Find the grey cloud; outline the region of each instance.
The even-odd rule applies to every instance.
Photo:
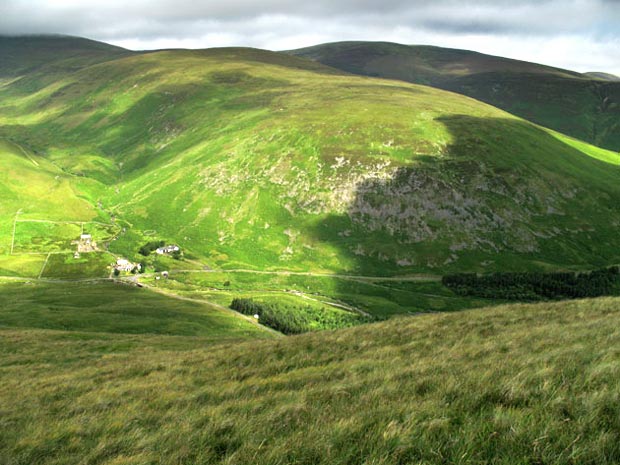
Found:
[[[273,15],[330,20],[336,17],[350,21],[369,16],[380,22],[389,20],[396,21],[395,26],[435,28],[456,33],[469,32],[487,33],[516,32],[551,35],[559,31],[587,29],[591,22],[608,21],[610,14],[618,19],[618,2],[607,0],[527,0],[519,2],[504,0],[471,0],[467,1],[447,0],[339,0],[315,0],[311,2],[295,2],[288,0],[233,0],[225,1],[163,0],[156,2],[143,0],[127,1],[112,0],[100,1],[4,0],[0,9],[3,19],[0,29],[2,33],[40,33],[52,31],[86,35],[98,32],[110,37],[157,34],[164,30],[170,36],[182,37],[204,22],[233,23]]]
[[[225,1],[169,0],[149,1],[143,0],[0,0],[0,34],[59,33],[83,36],[120,44],[135,44],[141,48],[177,46],[206,47],[216,45],[246,45],[266,48],[287,49],[320,41],[359,39],[364,40],[387,40],[422,43],[427,37],[442,45],[466,48],[469,43],[466,39],[473,36],[488,38],[488,51],[494,50],[492,45],[500,39],[511,38],[516,55],[524,38],[536,37],[540,40],[554,40],[559,37],[582,37],[594,43],[600,56],[614,57],[612,46],[620,40],[620,2],[615,0],[423,0],[316,0],[305,2],[286,0],[229,0]]]

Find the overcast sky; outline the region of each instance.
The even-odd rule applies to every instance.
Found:
[[[133,49],[174,48],[204,48],[220,46],[250,46],[275,50],[292,49],[326,42],[346,40],[379,40],[410,44],[427,44],[466,49],[557,66],[580,71],[604,71],[620,75],[620,0],[297,0],[158,0],[0,0],[0,34],[55,33],[83,36]]]

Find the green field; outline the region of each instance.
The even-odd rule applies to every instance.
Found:
[[[13,252],[18,254],[21,253],[35,253],[64,252],[77,249],[71,242],[75,240],[79,239],[82,229],[80,225],[75,223],[71,224],[65,224],[30,222],[17,221],[15,229],[15,239]]]
[[[115,258],[111,254],[94,252],[81,254],[80,258],[75,258],[73,253],[66,254],[60,253],[50,255],[41,275],[42,278],[52,278],[74,280],[93,278],[107,278],[111,271],[110,265],[115,262]]]
[[[38,278],[46,259],[46,255],[8,255],[0,256],[0,276],[7,277],[23,277]]]
[[[151,334],[201,337],[205,340],[235,339],[269,337],[270,333],[262,329],[251,320],[230,311],[223,310],[205,303],[187,301],[165,296],[124,283],[40,283],[3,281],[0,277],[0,293],[3,303],[0,313],[0,328],[28,328],[120,334]]]
[[[447,314],[406,317],[335,332],[324,332],[267,341],[216,343],[230,337],[231,318],[216,319],[211,309],[170,300],[133,287],[70,285],[52,288],[22,285],[2,285],[3,308],[0,312],[0,401],[3,427],[0,431],[0,462],[10,464],[129,464],[172,463],[197,465],[213,463],[312,464],[496,463],[614,464],[620,462],[620,388],[620,300],[607,298],[551,304],[515,305]],[[237,328],[236,338],[264,336],[250,325]]]
[[[17,254],[24,253],[46,253],[67,252],[77,250],[77,242],[82,234],[90,234],[93,241],[104,247],[105,242],[112,240],[117,232],[117,226],[88,222],[51,222],[43,220],[25,220],[19,219],[15,224],[15,235],[13,253]]]
[[[150,277],[143,280],[149,284],[170,289],[179,294],[212,301],[227,306],[233,298],[256,298],[267,299],[274,302],[280,302],[282,298],[295,300],[297,304],[307,303],[311,299],[343,305],[382,318],[397,314],[433,311],[450,311],[491,305],[495,301],[458,296],[431,278],[420,277],[420,281],[383,281],[379,280],[284,274],[271,274],[244,272],[172,272],[168,280],[156,280]]]

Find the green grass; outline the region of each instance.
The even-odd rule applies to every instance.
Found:
[[[266,337],[270,335],[247,319],[229,311],[218,309],[206,303],[185,301],[169,297],[122,283],[64,283],[60,284],[0,282],[0,293],[3,303],[0,313],[0,328],[29,328],[87,332],[96,332],[126,334],[149,334],[195,336],[213,340],[252,337]]]
[[[235,48],[198,51],[165,51],[142,54],[123,54],[95,63],[86,59],[69,72],[61,65],[53,75],[46,66],[31,68],[24,78],[0,87],[0,253],[10,275],[22,265],[9,262],[15,224],[17,252],[69,252],[75,232],[42,230],[22,220],[65,221],[114,224],[109,231],[92,231],[109,242],[109,253],[139,261],[138,247],[156,238],[180,245],[189,260],[148,259],[149,270],[214,268],[228,270],[280,270],[384,276],[426,273],[591,269],[620,262],[620,238],[616,219],[620,202],[620,169],[617,155],[535,125],[462,95],[402,82],[347,75],[311,61],[260,50]],[[400,290],[378,283],[310,280],[298,283],[309,294],[319,293],[375,314],[457,309],[490,302],[462,301],[437,286]],[[53,255],[43,276],[72,278],[107,275],[103,260],[99,272],[90,260],[74,263],[67,257]],[[270,288],[282,292],[288,284],[284,279]],[[263,291],[258,285],[239,290]],[[567,79],[559,70],[550,74]]]
[[[613,165],[620,165],[620,154],[612,151],[601,149],[577,139],[558,133],[551,133],[559,140],[570,146],[587,154],[592,157]]]
[[[51,223],[27,222],[17,221],[15,229],[15,234],[14,253],[35,253],[64,252],[76,249],[76,246],[71,244],[71,242],[79,239],[82,229],[80,225],[75,223],[63,224]]]
[[[381,42],[339,42],[310,47],[289,52],[355,74],[395,79],[432,86],[460,93],[490,104],[526,119],[596,145],[616,151],[620,150],[620,84],[617,80],[555,68],[538,64],[492,56],[470,51],[428,46],[412,46]]]
[[[0,83],[4,80],[9,81],[22,79],[20,85],[26,90],[32,91],[48,83],[60,74],[74,71],[82,67],[132,53],[124,49],[107,44],[82,38],[56,35],[50,36],[43,35],[15,36],[4,36],[0,37]],[[43,70],[43,74],[35,75],[39,78],[33,78],[33,71]]]
[[[15,229],[15,253],[21,251],[31,253],[35,252],[44,253],[68,249],[70,240],[79,238],[80,231],[75,225],[27,222],[22,220],[69,221],[89,221],[98,217],[99,213],[91,200],[91,195],[100,188],[99,183],[88,179],[79,179],[64,172],[51,162],[16,143],[0,138],[0,195],[2,199],[0,206],[0,255],[10,255],[14,229]]]
[[[38,278],[46,258],[46,255],[7,255],[5,256],[0,256],[0,275],[6,277],[23,277]]]
[[[209,463],[314,464],[493,463],[616,464],[620,459],[620,388],[620,312],[620,300],[604,298],[555,304],[515,305],[447,314],[402,318],[340,331],[309,334],[277,340],[206,346],[199,337],[96,333],[79,331],[77,324],[67,331],[6,327],[0,330],[0,395],[3,427],[0,434],[0,456],[4,464],[92,464]],[[14,326],[35,326],[41,317],[16,311]],[[63,306],[64,296],[59,302],[50,298],[49,307]]]
[[[114,238],[120,228],[110,225],[86,222],[51,222],[43,220],[19,220],[15,224],[15,237],[13,253],[50,253],[76,251],[81,233],[90,234],[94,243],[100,248],[105,248],[105,244]]]
[[[75,258],[73,253],[56,253],[50,255],[41,275],[42,278],[75,279],[102,278],[107,278],[111,271],[111,264],[115,263],[115,257],[107,253],[90,252],[88,253],[82,253],[79,258]]]
[[[212,301],[227,306],[233,298],[252,298],[269,299],[274,302],[279,303],[283,297],[295,300],[295,305],[301,305],[308,302],[308,298],[302,298],[291,293],[303,293],[308,297],[330,303],[340,303],[382,318],[397,314],[429,311],[451,311],[491,305],[493,300],[459,296],[443,286],[437,281],[401,282],[362,280],[324,276],[285,275],[277,274],[258,274],[247,272],[195,272],[172,272],[169,280],[157,280],[148,277],[145,281],[152,285],[168,288],[179,294]]]
[[[34,181],[46,162],[55,183],[62,181],[69,191],[53,192],[54,205],[36,204],[23,213],[25,218],[53,219],[68,209],[61,203],[73,200],[90,203],[90,215],[108,223],[113,216],[124,230],[110,246],[111,252],[136,260],[138,247],[155,236],[180,244],[186,253],[211,266],[224,268],[281,269],[391,275],[415,272],[556,268],[600,266],[619,260],[615,229],[607,219],[614,214],[620,193],[615,155],[548,132],[481,103],[454,94],[398,82],[346,76],[308,61],[248,48],[203,51],[170,51],[132,56],[87,67],[26,97],[10,84],[3,89],[3,132],[42,160],[38,168],[22,155],[18,160]],[[10,219],[26,202],[15,199],[6,210],[3,231],[10,227]],[[427,186],[419,195],[416,185]]]

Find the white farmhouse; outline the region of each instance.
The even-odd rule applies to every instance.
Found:
[[[77,243],[77,252],[82,253],[92,252],[97,250],[97,245],[95,241],[93,241],[92,235],[84,233],[80,235],[79,240],[71,243]]]
[[[156,249],[156,253],[160,255],[173,253],[179,251],[180,251],[180,247],[176,245],[166,245],[168,246],[161,247]]]
[[[126,259],[122,258],[118,258],[114,267],[114,268],[120,271],[129,272],[131,272],[135,267],[139,270],[141,269],[141,265],[139,263],[135,264]]]

